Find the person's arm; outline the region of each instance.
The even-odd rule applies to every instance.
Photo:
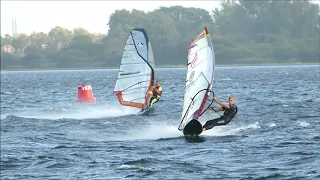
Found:
[[[214,96],[213,101],[215,101],[222,107],[226,108],[230,108],[231,107],[227,104],[225,104],[221,102],[215,97]]]
[[[206,109],[211,110],[216,112],[223,111],[223,110],[222,106],[221,108],[215,108],[209,107]]]
[[[159,96],[162,90],[162,88],[158,90],[155,88],[154,89]]]

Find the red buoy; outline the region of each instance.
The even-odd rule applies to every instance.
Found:
[[[78,86],[78,100],[76,101],[81,102],[96,102],[96,98],[94,97],[93,96],[92,88],[91,85],[87,85],[85,84],[81,86]]]

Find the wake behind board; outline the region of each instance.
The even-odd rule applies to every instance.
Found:
[[[153,107],[149,108],[139,111],[136,115],[149,115],[155,111],[154,107],[152,106]]]
[[[183,134],[186,136],[197,136],[201,134],[203,130],[203,128],[201,124],[198,120],[194,119],[193,119],[184,127],[183,132]]]

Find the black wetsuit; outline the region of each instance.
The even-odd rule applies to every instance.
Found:
[[[204,128],[207,130],[213,128],[215,126],[219,126],[228,124],[232,119],[233,118],[234,118],[237,113],[237,106],[235,104],[231,105],[229,103],[230,108],[224,108],[223,106],[224,114],[220,117],[215,119],[209,120],[207,121],[203,127]]]

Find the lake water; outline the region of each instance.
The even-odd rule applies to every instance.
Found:
[[[113,92],[118,70],[97,70],[1,72],[1,179],[160,179],[320,179],[320,108],[320,95],[319,90],[320,66],[272,66],[268,67],[216,67],[214,89],[216,97],[226,103],[229,95],[234,95],[239,113],[227,126],[216,127],[201,134],[200,139],[196,141],[187,140],[178,129],[182,111],[185,83],[186,68],[156,68],[156,80],[161,80],[164,91],[161,100],[154,105],[155,113],[149,116],[139,116],[133,115],[139,110],[120,106]],[[77,98],[77,86],[87,83],[92,85],[94,95],[97,99],[97,104],[79,104],[75,102]],[[206,120],[218,117],[217,113],[205,113],[200,120],[203,124]]]

